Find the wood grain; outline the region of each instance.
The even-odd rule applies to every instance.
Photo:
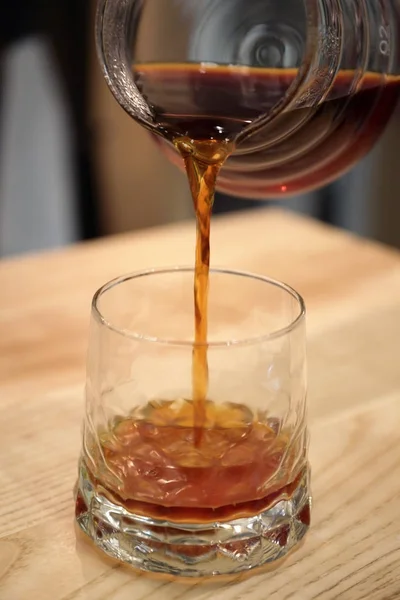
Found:
[[[398,600],[400,596],[400,430],[400,255],[395,251],[281,211],[258,211],[239,216],[216,218],[213,231],[213,263],[253,270],[287,281],[303,294],[308,305],[309,405],[314,502],[312,527],[303,547],[276,570],[231,583],[178,584],[151,579],[107,560],[74,531],[72,489],[75,481],[83,403],[84,366],[91,295],[97,287],[113,276],[140,268],[191,261],[194,243],[194,223],[170,226],[85,244],[66,250],[0,263],[0,600],[147,600],[154,597],[167,600],[263,600]],[[232,245],[231,238],[244,240],[241,245]]]

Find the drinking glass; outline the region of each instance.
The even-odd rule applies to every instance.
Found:
[[[92,304],[86,387],[86,409],[76,497],[76,520],[83,531],[107,554],[142,570],[191,577],[202,575],[235,574],[269,563],[286,555],[303,538],[310,524],[310,493],[307,454],[306,395],[305,307],[301,296],[288,285],[259,275],[232,270],[210,269],[207,349],[209,385],[201,431],[196,431],[191,376],[193,353],[198,350],[193,338],[193,268],[187,267],[146,270],[115,279],[96,292]]]

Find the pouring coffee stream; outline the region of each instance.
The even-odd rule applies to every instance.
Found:
[[[207,349],[208,299],[210,256],[210,234],[211,218],[216,182],[219,171],[229,154],[233,149],[233,143],[228,141],[219,142],[215,140],[197,142],[186,138],[178,138],[173,141],[184,161],[193,200],[196,219],[196,239],[195,262],[194,296],[195,334],[194,338],[192,372],[192,397],[194,404],[194,446],[199,446],[201,442],[202,432],[206,418],[205,404],[208,390],[208,370]]]

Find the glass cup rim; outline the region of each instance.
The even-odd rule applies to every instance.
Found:
[[[181,347],[195,347],[206,346],[210,348],[238,347],[258,344],[282,337],[292,332],[305,320],[306,312],[306,307],[304,299],[293,287],[282,281],[260,274],[249,271],[220,267],[210,267],[210,276],[214,273],[235,276],[252,279],[280,289],[296,300],[299,308],[297,315],[287,326],[266,333],[241,339],[208,342],[204,344],[199,344],[194,341],[173,339],[150,336],[131,330],[115,326],[112,322],[105,318],[97,304],[103,294],[116,287],[129,281],[143,277],[179,272],[189,272],[194,273],[194,267],[185,265],[178,266],[148,268],[120,275],[110,280],[98,288],[92,298],[91,311],[96,321],[114,333],[135,341],[147,342],[162,345]]]

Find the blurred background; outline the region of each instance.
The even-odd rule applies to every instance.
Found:
[[[9,4],[0,25],[0,257],[8,256],[66,245],[76,241],[191,218],[192,207],[185,177],[166,161],[147,134],[126,115],[111,95],[101,75],[94,49],[93,21],[95,1],[61,0],[48,4],[39,0],[23,0],[19,3]],[[339,181],[317,192],[279,202],[288,209],[304,213],[400,248],[400,113],[398,109],[376,148],[366,159]],[[219,195],[216,200],[215,212],[260,208],[262,203],[237,200]]]

